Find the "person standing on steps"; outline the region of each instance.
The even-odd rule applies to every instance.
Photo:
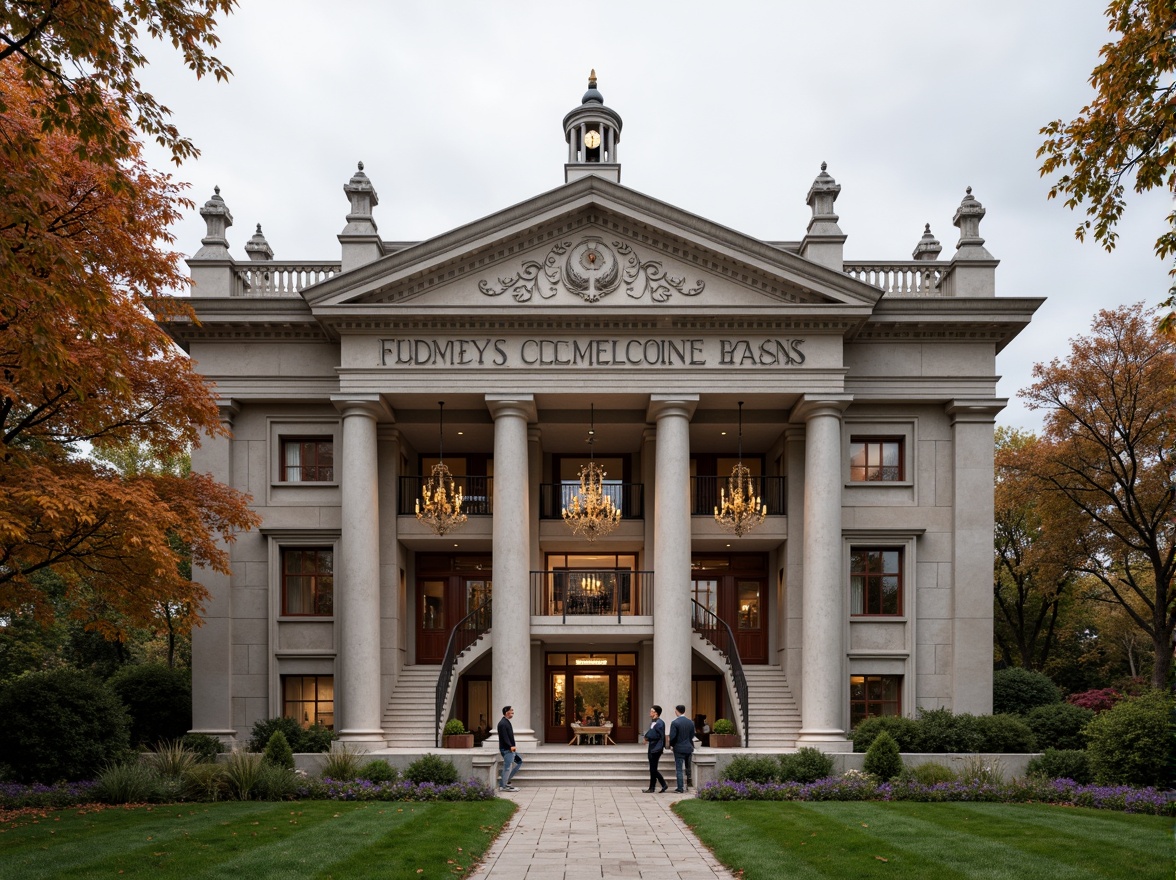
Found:
[[[674,756],[676,780],[676,793],[685,793],[685,785],[690,779],[690,764],[691,756],[694,750],[693,743],[695,732],[694,724],[685,715],[685,705],[680,704],[675,707],[675,717],[671,723],[669,734],[669,744]]]
[[[512,785],[511,781],[521,766],[522,758],[518,754],[511,720],[514,714],[513,706],[507,705],[502,708],[502,717],[497,726],[500,753],[503,761],[500,784],[500,790],[511,792],[518,791],[517,787]]]
[[[643,791],[647,793],[652,793],[656,790],[655,785],[660,782],[660,792],[665,793],[668,787],[664,778],[658,769],[659,760],[665,748],[666,736],[665,724],[660,717],[662,711],[660,705],[653,705],[650,710],[651,725],[644,735],[648,743],[648,753],[650,772],[650,780],[649,787]]]

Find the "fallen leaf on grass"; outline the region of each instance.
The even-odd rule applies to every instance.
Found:
[[[887,862],[889,861],[886,857],[878,856],[874,856],[875,859],[883,862]]]

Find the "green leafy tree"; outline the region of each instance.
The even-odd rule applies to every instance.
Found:
[[[1111,0],[1106,9],[1109,30],[1116,37],[1100,49],[1101,60],[1089,78],[1097,96],[1071,121],[1055,120],[1040,130],[1046,139],[1038,151],[1042,176],[1062,172],[1050,189],[1049,198],[1062,197],[1071,210],[1085,204],[1086,219],[1076,228],[1077,239],[1084,240],[1088,234],[1110,252],[1117,242],[1115,228],[1125,209],[1124,195],[1128,184],[1139,194],[1161,186],[1176,194],[1176,80],[1171,76],[1176,69],[1176,6],[1169,0]],[[1156,241],[1155,253],[1162,260],[1176,254],[1176,210],[1167,215],[1166,228]],[[1176,312],[1170,312],[1162,319],[1165,332],[1176,331]],[[1169,309],[1176,304],[1176,285],[1162,306]]]

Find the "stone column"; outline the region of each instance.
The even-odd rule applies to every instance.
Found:
[[[342,414],[341,489],[342,506],[340,547],[336,561],[334,601],[338,638],[338,677],[335,690],[337,721],[336,729],[342,742],[383,742],[380,664],[380,539],[378,491],[379,481],[377,433],[377,419],[390,413],[377,394],[336,395],[331,398]]]
[[[528,458],[528,423],[535,420],[534,396],[523,394],[492,394],[485,397],[494,421],[494,493],[492,519],[493,562],[492,657],[493,692],[496,724],[501,706],[510,704],[515,710],[513,724],[516,740],[522,743],[536,743],[531,706],[530,568],[531,554],[530,472]]]
[[[952,710],[956,713],[989,714],[992,710],[992,655],[993,635],[992,564],[992,539],[994,515],[994,450],[993,427],[995,418],[1008,401],[1002,399],[952,400],[945,409],[952,421],[952,515],[953,629],[951,662],[952,684]]]
[[[847,395],[812,397],[806,395],[793,414],[805,422],[803,573],[803,660],[801,708],[802,726],[797,742],[828,750],[838,750],[848,745],[844,725],[846,707],[842,705],[848,687],[845,678],[845,595],[849,587],[843,582],[842,547],[842,520],[841,413],[852,399]]]
[[[691,683],[691,529],[689,479],[690,459],[689,424],[698,403],[698,395],[655,395],[651,396],[648,418],[656,423],[656,446],[654,516],[654,605],[653,686],[654,702],[662,705],[664,717],[672,718],[672,707],[679,703],[690,705]]]
[[[801,700],[803,692],[803,632],[803,573],[804,505],[805,477],[804,471],[805,451],[805,433],[803,425],[793,425],[785,427],[785,454],[787,481],[788,540],[784,546],[785,564],[785,593],[781,611],[782,625],[780,646],[782,654],[782,665],[795,698]]]
[[[194,566],[193,575],[210,593],[202,611],[203,625],[192,629],[192,732],[215,736],[226,742],[232,742],[236,736],[232,718],[232,577],[201,566]],[[227,485],[233,486],[232,451],[232,437],[227,434],[207,438],[192,452],[192,468],[194,472],[208,473]],[[241,409],[234,401],[222,398],[219,402],[220,423],[227,431],[231,431],[233,418]],[[222,549],[232,549],[221,543]]]
[[[381,691],[380,697],[381,717],[399,676],[405,649],[401,635],[403,628],[403,613],[406,603],[401,586],[397,513],[399,501],[399,488],[401,445],[400,431],[392,425],[380,424],[377,428],[378,458],[378,491],[380,547],[379,551],[381,604],[380,617]]]

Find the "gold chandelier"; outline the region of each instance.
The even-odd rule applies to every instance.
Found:
[[[422,488],[421,498],[416,501],[416,518],[430,527],[439,537],[467,522],[467,516],[461,512],[464,496],[461,488],[456,485],[453,477],[443,461],[443,401],[439,401],[439,448],[438,463],[432,467],[431,475]]]
[[[744,402],[739,400],[739,423],[738,462],[728,480],[727,490],[721,490],[720,506],[716,506],[714,514],[716,522],[722,527],[740,537],[762,524],[767,517],[767,509],[760,496],[756,495],[750,471],[742,462],[742,409]]]
[[[611,497],[605,493],[603,481],[606,472],[594,462],[593,454],[594,434],[594,405],[592,405],[590,428],[588,440],[590,455],[590,462],[581,468],[579,476],[580,490],[562,510],[563,518],[574,534],[582,535],[590,542],[611,532],[619,523],[622,517],[621,511],[616,508]]]

